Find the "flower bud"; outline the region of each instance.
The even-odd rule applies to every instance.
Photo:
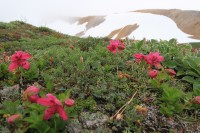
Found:
[[[176,74],[176,72],[172,69],[165,69],[166,73],[167,73],[171,76],[177,75]]]
[[[8,117],[8,123],[11,124],[15,121],[19,119],[20,118],[20,114],[15,114]]]
[[[64,102],[66,106],[70,107],[74,105],[75,103],[73,99],[66,99]]]
[[[157,76],[158,72],[157,70],[152,70],[149,72],[149,76],[152,78],[155,78]]]

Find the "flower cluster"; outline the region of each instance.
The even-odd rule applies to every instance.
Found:
[[[115,54],[116,53],[124,50],[125,48],[125,46],[121,41],[117,40],[110,40],[110,45],[107,46],[107,49],[111,52]]]
[[[47,94],[46,97],[47,98],[39,98],[37,101],[38,104],[48,107],[47,108],[45,111],[43,119],[46,120],[50,119],[55,113],[58,113],[60,117],[64,120],[67,120],[68,118],[68,117],[61,103],[56,97],[51,94]]]
[[[40,90],[40,89],[34,86],[29,86],[23,93],[23,100],[27,100],[31,102],[32,103],[36,103],[47,107],[47,108],[44,113],[43,120],[48,120],[56,113],[58,113],[60,117],[64,120],[67,120],[68,118],[68,117],[60,100],[59,100],[52,94],[47,94],[45,98],[40,98],[38,94]],[[20,116],[19,114],[15,114],[8,117],[8,123],[12,124],[12,123],[20,118]],[[67,98],[66,100],[65,98],[64,104],[68,107],[70,107],[74,105],[75,103],[73,99]]]
[[[45,111],[43,119],[46,120],[50,119],[55,113],[58,113],[60,117],[64,120],[67,120],[68,118],[68,117],[61,102],[61,101],[58,100],[54,95],[49,93],[50,94],[47,94],[45,98],[40,98],[38,95],[38,94],[40,90],[41,89],[34,87],[36,86],[31,86],[29,87],[24,91],[23,96],[26,101],[28,99],[30,102],[39,104],[47,107],[47,109]],[[74,105],[74,100],[72,99],[65,99],[65,101],[64,102],[67,107],[70,107]]]
[[[154,52],[151,52],[147,55],[145,55],[141,53],[139,54],[134,54],[134,56],[136,60],[137,63],[141,63],[143,59],[147,64],[151,65],[149,67],[149,73],[148,73],[151,78],[155,78],[158,74],[158,70],[156,69],[161,69],[162,67],[161,62],[165,61],[164,60],[164,58],[162,55],[161,57],[159,52],[152,53]],[[165,69],[166,73],[167,73],[171,76],[177,75],[176,74],[176,72],[174,70],[170,69]]]
[[[152,53],[154,52],[150,52],[149,55],[145,55],[141,53],[139,54],[134,54],[134,56],[136,60],[136,62],[141,63],[143,59],[147,62],[146,63],[150,64],[151,65],[156,67],[160,66],[160,64],[163,60],[164,62],[164,57],[159,55],[161,54],[158,52]]]
[[[51,118],[55,113],[58,113],[60,117],[64,120],[67,120],[68,118],[68,117],[61,102],[52,94],[47,94],[45,98],[42,98],[38,95],[40,91],[40,89],[34,86],[29,86],[23,93],[23,100],[26,101],[28,100],[29,101],[32,103],[36,103],[47,107],[46,111],[45,109],[43,120],[47,120]],[[25,52],[20,51],[16,51],[11,57],[11,63],[9,66],[9,71],[13,72],[14,71],[20,67],[26,69],[24,70],[29,70],[30,66],[30,64],[27,60],[31,57],[31,55]],[[10,123],[10,124],[19,119],[20,119],[20,115],[19,114],[15,114],[8,117],[8,123]],[[65,99],[64,104],[68,107],[70,107],[74,105],[74,100],[72,99]]]
[[[24,100],[30,99],[28,100],[32,102],[32,103],[36,103],[39,98],[38,94],[40,90],[41,89],[34,87],[36,86],[31,86],[29,87],[24,91],[23,96]]]
[[[25,68],[23,69],[28,70],[30,68],[30,64],[27,60],[31,57],[31,55],[25,52],[21,51],[16,51],[16,53],[11,56],[11,64],[9,66],[9,71],[13,71],[20,67]]]

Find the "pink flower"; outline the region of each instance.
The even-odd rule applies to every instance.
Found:
[[[145,55],[144,58],[147,63],[151,65],[157,66],[161,63],[160,62],[164,61],[164,57],[159,55],[161,54],[159,52],[153,53],[151,51],[149,55]]]
[[[118,43],[118,50],[119,52],[124,50],[125,49],[125,45],[121,42],[118,40],[117,39]]]
[[[30,68],[30,63],[26,61],[32,56],[29,54],[21,51],[17,51],[16,53],[11,56],[11,64],[9,66],[9,71],[13,71],[19,67],[21,67],[27,70]]]
[[[19,119],[20,118],[20,114],[15,114],[8,117],[8,123],[11,124],[15,121]]]
[[[66,99],[64,102],[66,106],[70,107],[74,105],[74,103],[75,103],[73,99]]]
[[[137,63],[141,63],[141,62],[144,57],[145,56],[141,53],[139,54],[134,54],[134,56],[136,60]]]
[[[107,46],[107,49],[111,52],[115,54],[116,53],[121,51],[125,49],[125,45],[121,42],[118,40],[110,40],[110,45]]]
[[[40,90],[41,89],[34,87],[36,86],[31,86],[29,87],[24,91],[23,96],[25,99],[29,98],[29,99],[32,103],[36,103],[39,98],[38,94]]]
[[[157,76],[158,72],[157,70],[152,70],[149,72],[149,76],[152,78],[155,78]]]
[[[60,117],[64,120],[67,120],[68,118],[68,117],[61,103],[56,97],[51,94],[47,94],[47,96],[46,94],[47,98],[39,98],[37,101],[37,103],[41,105],[49,107],[45,110],[45,111],[43,119],[46,120],[50,119],[55,113],[58,113]]]
[[[110,40],[110,45],[107,46],[107,48],[110,52],[115,53],[117,52],[118,42],[117,44],[116,40]]]
[[[166,72],[171,76],[177,75],[176,74],[176,72],[172,69],[165,69]]]

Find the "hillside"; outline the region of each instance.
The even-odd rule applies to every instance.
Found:
[[[45,27],[36,27],[20,21],[13,21],[15,22],[5,23],[0,22],[0,132],[24,132],[28,133],[47,132],[56,132],[60,133],[65,132],[74,133],[89,132],[93,133],[100,132],[105,133],[160,132],[164,133],[173,132],[199,132],[200,126],[200,93],[199,89],[200,85],[200,56],[199,49],[194,48],[188,44],[177,44],[176,40],[172,39],[168,41],[162,40],[130,40],[126,39],[117,41],[117,50],[111,48],[112,41],[108,38],[80,38],[59,33]],[[20,67],[13,71],[13,66],[16,61]],[[17,56],[18,51],[23,51],[23,55]],[[27,62],[30,63],[30,68],[28,68]]]
[[[173,20],[182,31],[186,33],[192,35],[189,37],[196,39],[200,39],[200,12],[198,11],[183,10],[173,9],[169,10],[157,9],[149,9],[145,10],[141,10],[135,11],[133,12],[150,13],[159,15],[163,15],[167,17],[168,17]]]
[[[150,39],[154,38],[155,39],[161,39],[168,40],[172,38],[176,38],[180,43],[193,42],[198,42],[200,34],[199,32],[200,30],[200,12],[193,10],[185,10],[171,9],[167,10],[163,9],[142,9],[144,10],[139,10],[121,13],[110,14],[102,16],[90,16],[80,17],[58,18],[48,25],[48,27],[51,27],[65,33],[75,36],[82,37],[86,37],[90,36],[95,37],[108,37],[114,39],[120,39],[128,37],[127,38],[140,40],[144,38]],[[63,25],[60,28],[59,25]]]

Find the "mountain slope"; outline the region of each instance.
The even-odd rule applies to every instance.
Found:
[[[159,15],[163,15],[170,18],[171,19],[177,24],[178,28],[182,30],[184,32],[191,35],[190,38],[199,39],[200,39],[200,11],[183,10],[173,9],[169,10],[159,9],[149,9],[145,10],[138,10],[133,12],[150,13]]]

